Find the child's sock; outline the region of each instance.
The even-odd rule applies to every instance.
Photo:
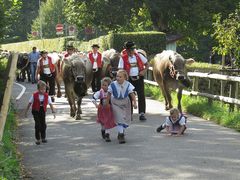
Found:
[[[119,133],[124,133],[124,129],[122,125],[117,125],[117,129]]]

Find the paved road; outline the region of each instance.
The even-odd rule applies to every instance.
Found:
[[[22,98],[15,103],[19,113],[19,149],[22,154],[22,161],[26,171],[25,179],[44,180],[107,180],[147,180],[170,179],[240,179],[240,134],[230,129],[222,127],[213,123],[188,114],[188,128],[185,137],[168,137],[163,133],[155,133],[156,127],[163,121],[165,116],[168,114],[161,103],[147,98],[147,116],[148,120],[145,122],[140,122],[134,114],[134,120],[127,132],[126,138],[127,144],[118,144],[117,137],[117,131],[113,130],[111,134],[112,142],[108,143],[104,142],[101,138],[99,125],[95,123],[96,111],[93,105],[87,97],[83,99],[83,111],[82,120],[77,121],[69,116],[69,109],[66,98],[62,98],[56,99],[55,106],[57,109],[57,118],[53,119],[52,113],[47,115],[47,131],[48,143],[40,146],[35,145],[34,141],[34,122],[30,112],[27,119],[21,116],[24,108],[26,107],[28,98],[35,89],[34,85],[26,83],[22,83],[27,89]],[[13,92],[13,98],[15,98],[20,90],[19,86],[14,85]]]

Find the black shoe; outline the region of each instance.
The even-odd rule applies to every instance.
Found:
[[[105,139],[105,130],[101,130],[101,134],[103,139]]]
[[[124,134],[123,133],[119,133],[118,136],[119,144],[123,144],[126,143],[124,136]]]
[[[146,121],[147,120],[145,116],[143,115],[145,114],[143,114],[139,116],[139,120],[142,121]]]
[[[55,98],[53,97],[51,97],[52,102],[55,102]]]
[[[159,133],[165,128],[162,126],[162,125],[160,126],[155,130]]]
[[[42,139],[42,143],[47,143],[47,140],[46,139]]]
[[[105,141],[107,142],[111,142],[110,136],[109,133],[106,133],[105,136]]]
[[[40,145],[40,140],[38,140],[34,143],[36,143],[36,145]]]

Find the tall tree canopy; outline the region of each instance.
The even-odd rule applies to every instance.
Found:
[[[234,57],[236,59],[236,63],[239,67],[240,65],[240,2],[235,12],[229,14],[227,18],[223,19],[221,13],[217,14],[214,19],[215,19],[215,21],[213,25],[214,29],[214,33],[211,35],[215,38],[218,43],[218,45],[214,47],[214,49],[217,53],[223,55],[223,56],[230,55],[231,59],[232,58]]]
[[[0,15],[1,19],[0,24],[0,41],[2,42],[7,40],[5,39],[14,38],[14,27],[18,24],[18,20],[20,13],[20,11],[19,13],[22,3],[22,1],[20,0],[0,0]]]
[[[32,31],[36,31],[40,33],[40,25],[42,29],[42,34],[43,38],[50,38],[57,37],[55,28],[56,26],[56,24],[60,23],[64,24],[66,21],[65,22],[65,17],[63,13],[64,9],[64,0],[47,0],[46,2],[42,2],[40,8],[38,17],[33,21],[32,27]],[[29,33],[29,38],[32,39],[34,39],[34,37],[30,34]]]

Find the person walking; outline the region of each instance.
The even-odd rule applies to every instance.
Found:
[[[51,95],[51,99],[54,103],[55,87],[55,82],[56,70],[55,66],[52,61],[52,58],[46,55],[48,54],[47,51],[42,51],[41,54],[42,57],[38,60],[37,64],[36,77],[35,77],[38,81],[38,75],[40,75],[40,80],[44,81],[45,83],[49,85],[49,89],[48,93],[50,97]]]
[[[36,47],[33,47],[32,50],[31,54],[30,52],[28,56],[30,65],[31,79],[32,84],[36,83],[38,81],[35,79],[35,75],[37,67],[37,62],[40,57],[40,53],[38,52]]]
[[[93,77],[91,85],[92,87],[92,91],[95,92],[99,91],[101,87],[101,82],[102,74],[101,76],[103,63],[102,60],[102,54],[97,50],[101,47],[97,44],[93,44],[92,46],[92,50],[89,54],[88,52],[88,57],[92,64],[93,73]]]
[[[128,77],[127,71],[123,70],[118,70],[116,78],[116,81],[114,81],[109,85],[108,90],[108,95],[107,97],[106,106],[109,106],[111,99],[111,105],[116,123],[117,123],[118,135],[118,139],[120,144],[126,143],[125,138],[125,133],[124,135],[126,128],[130,125],[132,118],[131,107],[131,103],[135,109],[137,108],[135,95],[133,91],[134,87],[131,83],[127,81]]]
[[[111,129],[116,126],[116,122],[115,122],[111,106],[106,107],[106,101],[108,93],[108,86],[110,85],[111,81],[112,80],[108,77],[106,77],[101,80],[101,89],[95,93],[94,92],[92,101],[98,110],[97,113],[97,121],[100,125],[101,123],[101,130],[102,138],[105,139],[106,142],[111,142],[110,135],[110,129]],[[97,100],[100,99],[100,103],[98,105]]]
[[[142,54],[137,52],[135,48],[135,43],[131,41],[128,41],[124,43],[124,49],[122,52],[121,57],[119,61],[118,68],[126,70],[129,76],[129,82],[136,88],[134,89],[137,93],[138,99],[138,103],[139,121],[143,121],[147,120],[145,116],[146,108],[146,104],[144,88],[144,75],[149,67],[148,61],[146,57]]]
[[[49,104],[55,119],[56,116],[55,115],[56,112],[54,107],[53,107],[51,99],[46,92],[46,88],[47,86],[45,82],[40,80],[37,85],[37,91],[33,93],[29,100],[29,102],[25,111],[25,115],[27,118],[27,113],[30,107],[32,106],[32,113],[35,123],[35,132],[36,144],[39,145],[40,145],[40,141],[41,139],[42,143],[47,143],[46,134],[46,127],[47,129],[46,121],[46,117],[47,105]]]

